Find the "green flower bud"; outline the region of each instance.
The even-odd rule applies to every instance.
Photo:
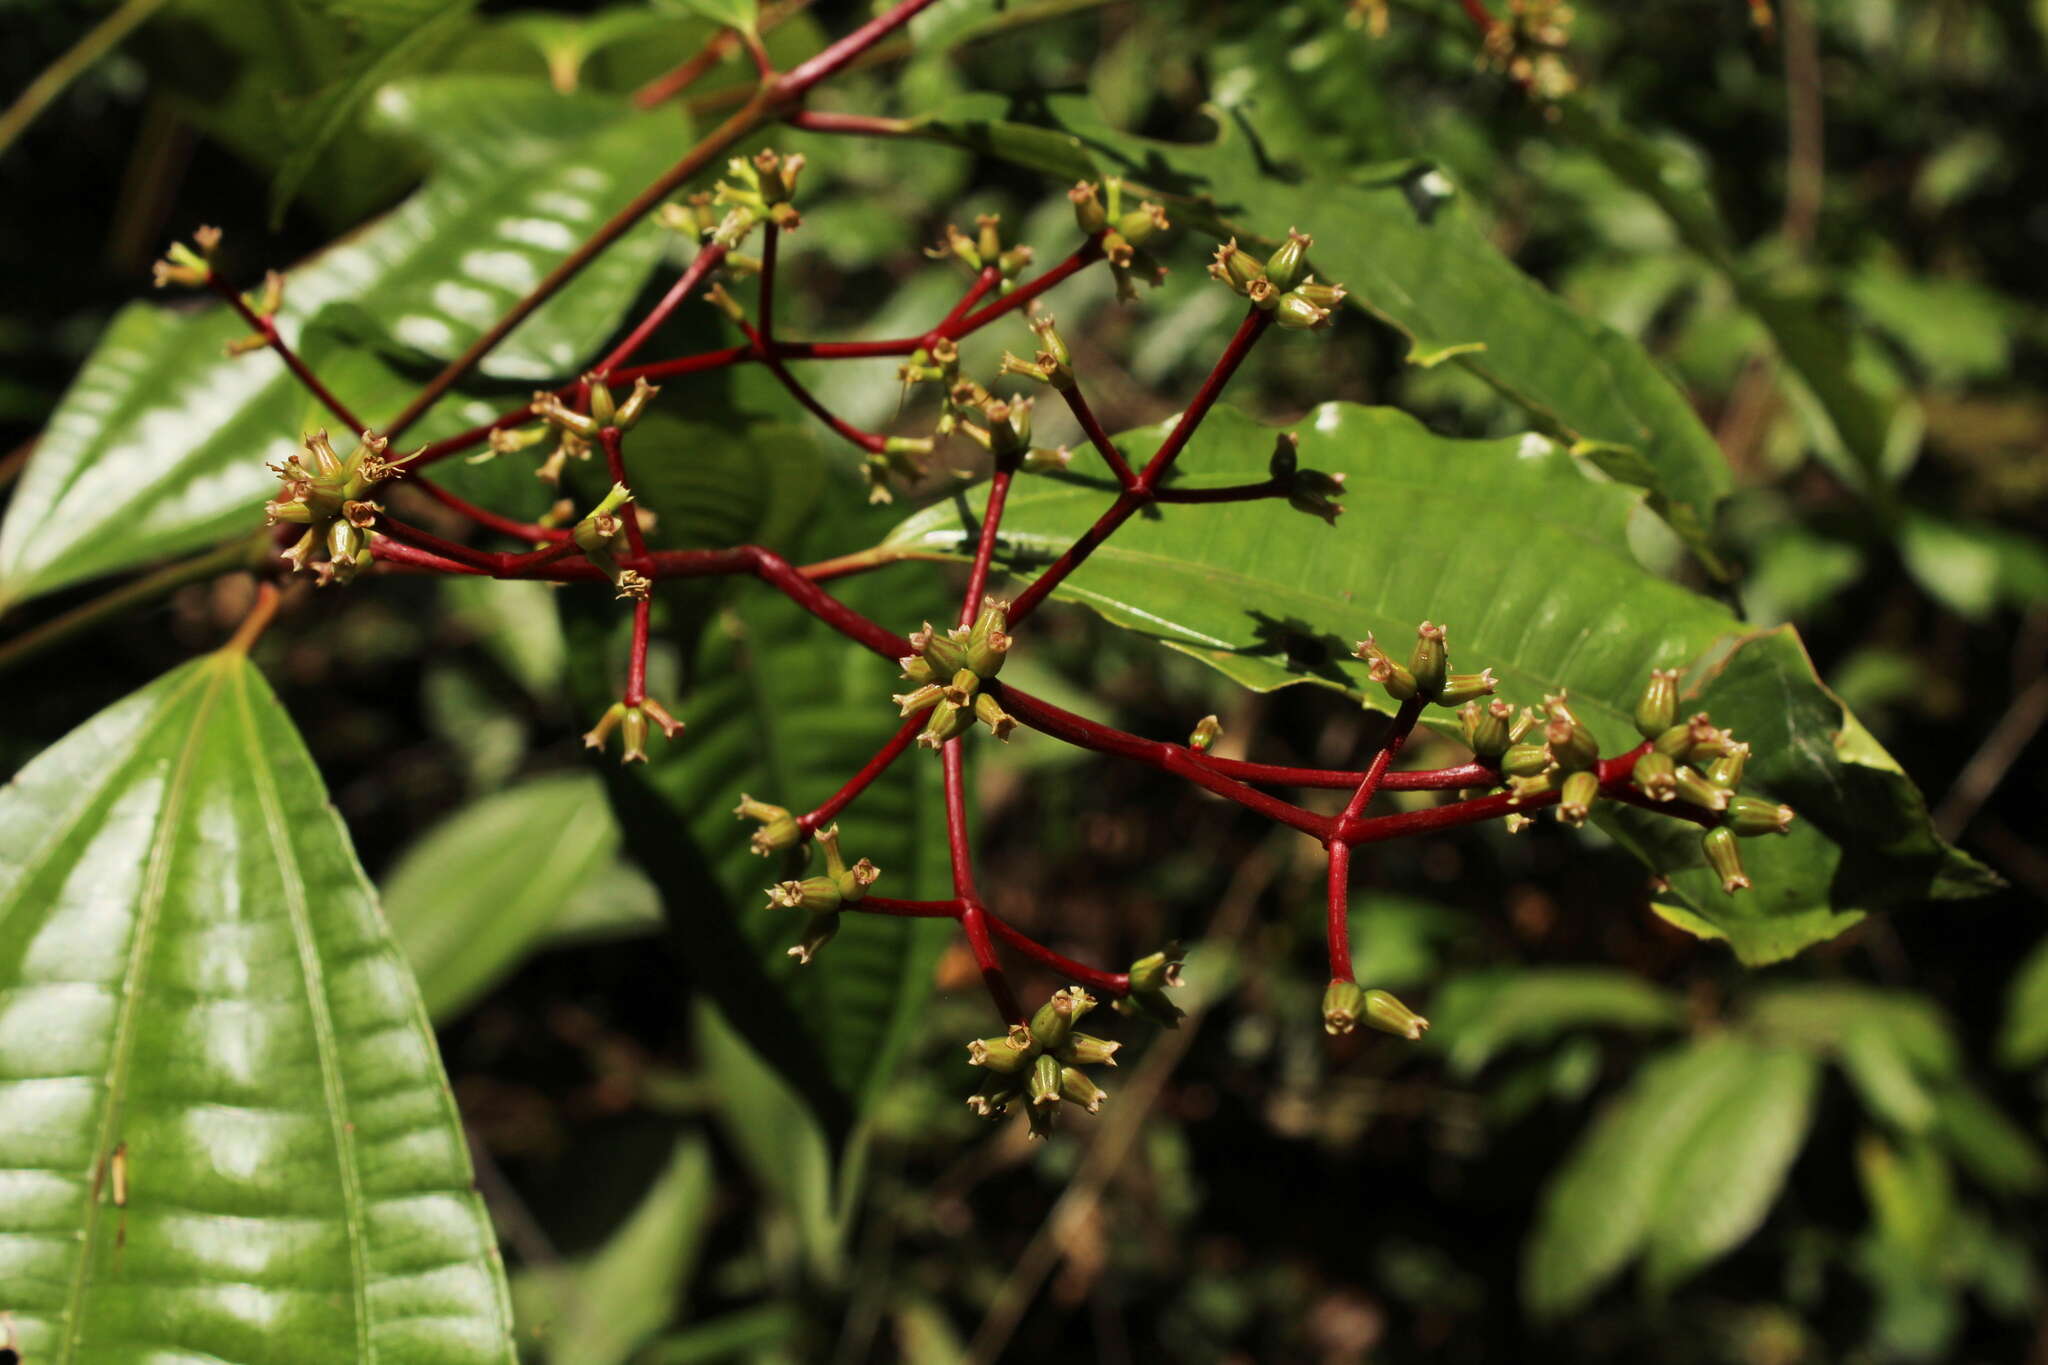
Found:
[[[868,858],[862,858],[853,865],[833,874],[832,879],[846,903],[856,903],[864,896],[865,892],[880,876],[880,871]]]
[[[1348,295],[1347,289],[1341,284],[1326,284],[1316,283],[1312,275],[1294,288],[1293,292],[1317,307],[1333,311]]]
[[[1290,227],[1287,239],[1268,259],[1264,267],[1264,272],[1278,290],[1290,290],[1301,279],[1306,258],[1306,252],[1313,239]]]
[[[944,699],[960,707],[971,707],[981,684],[981,677],[971,669],[963,667],[957,671],[942,692]]]
[[[760,826],[750,837],[750,849],[756,854],[764,857],[774,852],[793,847],[800,842],[802,831],[796,820],[786,808],[759,801],[744,793],[733,813],[740,819],[756,821]]]
[[[1031,1035],[1046,1052],[1058,1051],[1072,1034],[1074,1024],[1093,1007],[1095,1000],[1079,987],[1072,987],[1053,993],[1034,1015],[1030,1025]]]
[[[614,702],[602,715],[599,721],[592,729],[584,734],[583,739],[587,748],[602,749],[613,731],[624,720],[627,710],[623,702]],[[748,798],[742,797],[743,804]]]
[[[1057,330],[1053,316],[1049,314],[1042,314],[1032,320],[1029,325],[1038,338],[1041,363],[1048,357],[1056,368],[1064,370],[1071,366],[1071,357],[1067,346]]]
[[[1318,306],[1298,291],[1290,291],[1279,296],[1275,310],[1275,319],[1282,327],[1294,330],[1313,330],[1325,326],[1333,315],[1329,309]]]
[[[643,377],[635,380],[633,388],[626,399],[619,405],[613,419],[613,425],[622,430],[628,430],[636,425],[653,399],[661,391],[658,387],[650,384]]]
[[[1441,692],[1447,677],[1447,653],[1445,628],[1425,621],[1418,628],[1416,645],[1411,655],[1409,671],[1413,677],[1417,693],[1426,699],[1435,700]]]
[[[842,889],[834,878],[827,876],[814,876],[805,879],[780,882],[767,889],[766,895],[770,906],[805,910],[814,914],[836,912],[844,900]]]
[[[1730,798],[1726,813],[1726,823],[1738,836],[1751,837],[1770,834],[1786,834],[1794,817],[1794,810],[1790,807],[1751,795],[1735,795]]]
[[[1712,760],[1707,769],[1707,777],[1716,785],[1731,791],[1740,786],[1751,749],[1747,743],[1737,743],[1731,746],[1728,753]]]
[[[1583,726],[1567,719],[1553,719],[1545,726],[1545,738],[1553,760],[1562,768],[1568,771],[1590,768],[1598,761],[1598,750],[1590,731]]]
[[[1364,992],[1364,1019],[1374,1029],[1413,1041],[1418,1041],[1430,1022],[1410,1009],[1387,991],[1375,989]]]
[[[1736,835],[1728,826],[1722,825],[1706,831],[1703,840],[1703,850],[1708,864],[1720,878],[1723,891],[1730,894],[1750,887],[1751,883],[1743,870]]]
[[[927,660],[920,655],[915,654],[899,657],[898,662],[902,670],[900,676],[917,686],[925,686],[934,684],[938,677]]]
[[[1634,722],[1639,732],[1647,739],[1654,739],[1670,728],[1676,721],[1678,669],[1652,669],[1634,712]]]
[[[1714,726],[1706,713],[1701,712],[1688,723],[1690,743],[1684,757],[1691,762],[1701,764],[1726,756],[1732,752],[1737,742],[1730,731]]]
[[[1239,247],[1235,238],[1218,247],[1208,273],[1240,294],[1248,294],[1251,283],[1264,279],[1263,268],[1256,258]]]
[[[1007,632],[1008,600],[989,597],[984,601],[969,633],[966,643],[966,667],[985,679],[999,674],[1011,646],[1012,638]]]
[[[942,699],[933,706],[924,730],[920,732],[916,742],[921,746],[935,751],[951,740],[966,732],[974,722],[973,710]]]
[[[1488,696],[1496,691],[1497,681],[1489,667],[1478,673],[1457,673],[1449,674],[1436,699],[1439,704],[1448,707],[1456,707],[1480,697]]]
[[[899,716],[906,718],[939,702],[946,695],[946,689],[934,684],[927,684],[904,694],[892,694],[891,700],[899,706]]]
[[[1056,1105],[1061,1096],[1062,1068],[1059,1062],[1049,1054],[1041,1054],[1034,1060],[1028,1087],[1032,1105],[1050,1107]]]
[[[1557,789],[1560,780],[1554,769],[1534,776],[1514,776],[1509,778],[1507,784],[1510,796],[1510,805],[1518,805]]]
[[[1396,701],[1405,701],[1417,694],[1417,682],[1408,668],[1395,663],[1377,644],[1373,636],[1369,635],[1359,643],[1355,651],[1356,656],[1368,662],[1368,675],[1374,682],[1380,684]]]
[[[1690,724],[1678,724],[1666,729],[1654,737],[1651,742],[1654,750],[1678,760],[1685,759],[1691,748],[1693,736]]]
[[[1106,1097],[1105,1093],[1079,1068],[1070,1065],[1060,1068],[1060,1093],[1063,1098],[1084,1108],[1091,1114],[1098,1113]]]
[[[1126,212],[1118,218],[1117,232],[1134,246],[1141,246],[1158,233],[1168,230],[1171,225],[1161,205],[1148,201],[1143,201],[1138,208]]]
[[[1334,1036],[1350,1034],[1367,1011],[1366,992],[1354,982],[1333,979],[1328,983],[1322,1002],[1322,1017],[1326,1033]]]
[[[622,747],[621,764],[636,761],[645,762],[649,760],[645,747],[648,734],[648,720],[643,710],[637,707],[629,707],[621,723]]]
[[[1555,809],[1559,822],[1572,827],[1582,827],[1600,793],[1599,778],[1593,771],[1582,769],[1570,773],[1564,780],[1559,801]]]
[[[965,637],[956,638],[951,634],[940,634],[927,620],[920,631],[910,637],[910,643],[927,660],[937,677],[951,678],[960,670],[968,667]]]
[[[808,965],[823,946],[836,934],[840,918],[838,913],[815,913],[807,920],[800,942],[787,950],[787,955],[798,958],[800,965]]]
[[[1040,1141],[1049,1141],[1053,1133],[1056,1108],[1050,1104],[1043,1105],[1034,1103],[1026,1106],[1026,1115],[1029,1125],[1029,1136]]]
[[[1022,1087],[1015,1078],[1001,1074],[992,1074],[983,1078],[975,1092],[965,1103],[981,1117],[993,1119],[1000,1117],[1022,1094]]]
[[[1020,464],[1020,469],[1027,473],[1050,474],[1065,472],[1071,464],[1072,453],[1069,447],[1063,445],[1051,448],[1035,447],[1027,451]]]
[[[1016,725],[1015,719],[1001,707],[992,694],[982,692],[974,700],[974,717],[985,725],[996,739],[1007,742]]]
[[[1528,744],[1515,744],[1507,748],[1501,756],[1500,766],[1503,773],[1512,777],[1536,777],[1550,770],[1552,766],[1552,759],[1547,749],[1540,745]]]
[[[1113,1068],[1117,1066],[1115,1054],[1123,1044],[1076,1032],[1069,1037],[1056,1054],[1061,1061],[1069,1065],[1105,1065]]]
[[[1666,802],[1673,800],[1676,795],[1676,763],[1668,754],[1653,749],[1639,757],[1631,773],[1632,784],[1645,796],[1655,801]]]
[[[1504,701],[1496,698],[1483,705],[1476,701],[1469,704],[1480,711],[1477,721],[1467,739],[1468,745],[1478,757],[1488,759],[1498,759],[1503,757],[1510,746],[1510,731],[1514,709]]]
[[[1688,766],[1677,766],[1674,773],[1674,793],[1678,799],[1705,810],[1718,812],[1727,809],[1729,802],[1729,792],[1714,784],[1698,771]]]
[[[1200,753],[1207,753],[1224,731],[1219,718],[1213,714],[1209,714],[1198,721],[1191,732],[1187,742],[1189,747]]]
[[[1020,1075],[1035,1058],[1035,1046],[1028,1030],[1022,1026],[1014,1026],[1004,1037],[971,1040],[967,1045],[970,1064],[988,1068],[991,1072],[1003,1075]]]
[[[1003,249],[999,230],[1000,214],[983,214],[976,217],[977,228],[976,251],[983,262],[995,261],[1001,254]]]
[[[600,427],[613,426],[617,407],[608,383],[598,375],[592,373],[581,376],[588,396],[589,415]]]

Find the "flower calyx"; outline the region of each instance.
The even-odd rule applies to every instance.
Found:
[[[826,857],[826,868],[823,874],[780,882],[766,889],[769,906],[805,910],[809,916],[798,943],[787,952],[806,966],[837,931],[839,914],[845,905],[858,903],[881,874],[879,869],[866,857],[847,865],[840,849],[837,825],[816,832],[815,841]],[[773,819],[763,825],[764,831],[775,827],[777,820]],[[747,799],[742,799],[742,813],[746,811]]]
[[[1127,972],[1128,989],[1125,996],[1115,1001],[1113,1007],[1120,1013],[1130,1016],[1148,1018],[1163,1027],[1176,1028],[1186,1012],[1164,993],[1182,985],[1182,948],[1177,942],[1133,962]]]
[[[583,736],[585,747],[601,750],[607,747],[611,735],[617,730],[622,742],[620,760],[622,764],[648,761],[646,742],[651,726],[660,730],[665,739],[673,740],[685,727],[660,702],[652,698],[645,698],[631,705],[622,700],[614,703],[603,713],[595,726]]]
[[[194,230],[192,246],[180,241],[174,241],[167,250],[165,256],[154,263],[152,269],[153,285],[159,289],[173,284],[189,287],[205,287],[213,278],[212,259],[223,235],[220,227],[202,226]]]
[[[999,739],[1007,740],[1017,723],[982,685],[1000,672],[1013,642],[1007,630],[1008,601],[994,598],[985,599],[973,623],[941,634],[928,622],[909,638],[915,652],[900,659],[903,678],[913,684],[912,690],[891,697],[906,718],[929,707],[929,718],[916,743],[935,751],[980,721]]]
[[[1325,1032],[1335,1037],[1350,1034],[1361,1024],[1373,1029],[1413,1041],[1419,1040],[1430,1023],[1385,990],[1364,988],[1352,981],[1332,979],[1326,989],[1321,1005]]]
[[[280,554],[296,571],[311,570],[322,585],[348,582],[371,561],[370,540],[376,517],[384,508],[367,496],[379,484],[402,475],[404,466],[420,452],[395,460],[387,459],[388,440],[370,431],[363,432],[355,449],[345,458],[338,456],[324,428],[304,436],[304,450],[269,466],[280,480],[280,490],[265,507],[268,524],[299,524],[307,528],[296,543]]]

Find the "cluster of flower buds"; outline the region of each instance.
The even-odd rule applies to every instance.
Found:
[[[1113,1067],[1120,1044],[1081,1033],[1074,1027],[1098,1002],[1083,989],[1075,985],[1056,992],[1036,1011],[1029,1025],[1014,1025],[1006,1035],[968,1042],[969,1063],[984,1068],[988,1073],[967,1103],[979,1116],[995,1118],[1007,1112],[1012,1104],[1024,1099],[1033,1137],[1048,1138],[1056,1110],[1062,1099],[1096,1113],[1107,1098],[1083,1068],[1100,1065]]]
[[[809,964],[819,949],[835,935],[842,906],[859,902],[881,873],[866,857],[849,866],[841,854],[837,825],[816,832],[815,841],[826,856],[825,874],[779,882],[766,890],[769,906],[806,910],[809,917],[798,944],[787,951],[802,964]],[[761,811],[776,811],[755,836],[756,851],[765,852],[763,835],[788,816],[786,811],[756,804]],[[748,815],[749,799],[742,797],[741,814]]]
[[[1336,500],[1344,492],[1345,474],[1300,468],[1298,462],[1299,437],[1296,433],[1289,432],[1278,435],[1269,464],[1269,475],[1276,489],[1283,494],[1294,509],[1320,518],[1333,526],[1345,508]]]
[[[1004,663],[1013,638],[1007,633],[1007,601],[987,599],[973,624],[941,634],[928,622],[909,639],[916,652],[900,659],[902,677],[913,685],[913,691],[891,697],[904,718],[929,709],[927,722],[916,742],[935,751],[981,721],[997,739],[1007,740],[1017,722],[982,685],[997,675]]]
[[[620,733],[622,741],[621,764],[648,761],[646,742],[651,725],[659,728],[665,739],[673,740],[685,727],[661,703],[652,698],[643,698],[637,705],[629,705],[622,701],[615,702],[604,712],[595,726],[582,737],[587,748],[603,750],[615,729]]]
[[[1007,376],[1013,375],[1046,384],[1061,392],[1071,390],[1075,384],[1070,351],[1058,331],[1054,317],[1048,313],[1040,313],[1030,319],[1029,326],[1039,341],[1033,357],[1028,360],[1008,350],[1003,353],[1000,373]]]
[[[531,413],[545,425],[539,429],[493,429],[488,438],[488,458],[527,449],[544,441],[548,429],[556,433],[556,445],[536,470],[536,478],[556,486],[569,459],[588,460],[601,431],[608,427],[626,431],[637,424],[660,389],[639,378],[624,401],[615,399],[607,382],[595,374],[584,376],[589,412],[579,412],[553,391],[535,391],[529,405]]]
[[[1424,620],[1417,628],[1417,641],[1406,666],[1393,660],[1370,634],[1356,645],[1355,656],[1367,662],[1369,677],[1399,703],[1417,699],[1453,708],[1492,694],[1498,685],[1490,667],[1473,674],[1448,672],[1447,629]]]
[[[733,814],[740,819],[753,821],[759,826],[750,837],[750,850],[758,856],[764,857],[796,847],[804,838],[800,824],[787,808],[760,801],[743,792]]]
[[[1332,1036],[1351,1034],[1361,1022],[1370,1028],[1413,1041],[1419,1040],[1430,1023],[1385,990],[1364,988],[1351,981],[1332,979],[1328,984],[1322,1002],[1322,1014],[1325,1031]]]
[[[162,288],[172,284],[189,287],[204,287],[212,280],[212,258],[222,238],[222,231],[218,227],[201,226],[193,234],[193,247],[181,242],[172,242],[163,258],[153,264],[152,274],[155,287]]]
[[[1262,263],[1234,239],[1218,247],[1208,273],[1248,299],[1256,308],[1272,312],[1279,325],[1299,331],[1324,327],[1348,292],[1341,284],[1319,284],[1312,275],[1305,275],[1307,249],[1313,244],[1310,237],[1290,228],[1287,239]]]
[[[946,226],[944,239],[938,244],[926,249],[926,256],[936,260],[956,258],[976,274],[988,267],[996,268],[1005,282],[1014,281],[1035,259],[1033,248],[1022,244],[1004,245],[1000,229],[1000,214],[983,214],[976,217],[976,233],[970,236],[951,223]]]
[[[1537,99],[1555,102],[1577,89],[1578,81],[1560,54],[1569,42],[1569,28],[1575,17],[1572,7],[1563,0],[1508,0],[1506,18],[1494,22],[1487,30],[1482,46],[1481,63],[1502,71]]]
[[[1751,749],[1727,730],[1715,726],[1705,711],[1681,720],[1677,712],[1677,670],[1653,670],[1635,709],[1634,724],[1651,746],[1637,761],[1630,778],[1637,790],[1654,802],[1680,802],[1721,816],[1721,821],[1703,834],[1703,854],[1728,894],[1749,887],[1736,839],[1788,832],[1795,814],[1791,807],[1738,791]]]
[[[710,202],[727,210],[707,234],[711,241],[731,251],[764,219],[788,230],[799,226],[801,219],[792,202],[796,184],[806,162],[802,155],[782,156],[771,149],[764,149],[751,159],[734,157],[726,164],[731,180],[720,179],[716,184]]]
[[[1167,270],[1146,249],[1149,242],[1172,227],[1161,205],[1144,200],[1134,207],[1124,208],[1124,184],[1117,178],[1107,178],[1100,187],[1086,181],[1079,182],[1068,192],[1079,228],[1092,237],[1096,237],[1113,274],[1119,299],[1128,302],[1136,297],[1135,283],[1140,282],[1156,287],[1163,282]]]
[[[640,600],[649,596],[652,584],[646,576],[619,563],[614,549],[625,528],[619,511],[632,500],[633,494],[624,484],[615,482],[602,500],[571,529],[571,539],[588,561],[611,580],[620,599]]]
[[[371,561],[370,536],[377,515],[385,509],[367,496],[377,484],[402,474],[404,465],[419,454],[387,461],[388,440],[366,430],[346,460],[337,455],[324,429],[304,437],[305,457],[297,454],[269,466],[280,478],[281,490],[265,507],[267,523],[305,524],[305,534],[281,555],[297,571],[311,568],[321,585],[348,582]]]

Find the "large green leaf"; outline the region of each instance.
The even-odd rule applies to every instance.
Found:
[[[554,95],[540,82],[464,77],[387,88],[378,99],[377,116],[428,146],[440,167],[426,186],[393,213],[290,273],[279,328],[330,386],[368,423],[387,420],[411,390],[411,382],[360,344],[365,336],[420,360],[453,356],[669,161],[676,130],[659,120],[623,118],[606,101]],[[265,464],[291,453],[305,428],[335,425],[268,353],[228,360],[220,348],[244,329],[226,309],[172,310],[137,304],[119,314],[48,425],[0,527],[0,608],[58,587],[185,551],[254,525],[258,507],[275,483]],[[651,268],[661,243],[645,229],[625,241],[517,329],[485,368],[500,378],[525,380],[567,376],[614,328]]]
[[[1313,234],[1312,266],[1320,277],[1344,282],[1356,303],[1410,338],[1410,362],[1425,366],[1453,359],[1514,400],[1611,475],[1650,490],[1654,505],[1711,565],[1715,518],[1730,481],[1720,451],[1680,392],[1636,343],[1573,310],[1509,261],[1478,231],[1443,172],[1415,165],[1350,177],[1309,175],[1271,164],[1239,111],[1209,145],[1158,142],[1110,129],[1084,98],[1055,97],[1038,125],[1004,122],[988,99],[976,98],[939,112],[924,125],[931,134],[1061,176],[1120,175],[1138,192],[1164,201],[1180,226],[1255,242],[1277,242],[1292,225]]]
[[[1982,889],[1983,871],[1934,837],[1919,793],[1820,682],[1790,629],[1749,636],[1726,607],[1644,570],[1630,551],[1626,527],[1641,497],[1622,485],[1590,479],[1563,449],[1540,435],[1489,441],[1447,441],[1397,411],[1326,403],[1298,423],[1301,465],[1345,475],[1346,514],[1329,527],[1274,500],[1230,506],[1162,505],[1127,523],[1057,590],[1121,625],[1202,660],[1255,690],[1307,682],[1344,689],[1383,709],[1389,705],[1350,650],[1369,631],[1398,642],[1422,619],[1448,623],[1455,664],[1496,668],[1505,697],[1522,704],[1567,687],[1608,753],[1636,743],[1629,712],[1651,667],[1690,669],[1698,702],[1756,746],[1749,785],[1794,805],[1802,816],[1787,838],[1744,842],[1757,890],[1725,896],[1700,859],[1696,829],[1620,810],[1607,823],[1672,883],[1666,915],[1694,932],[1725,939],[1745,962],[1773,961],[1841,931],[1867,911]],[[1110,489],[1078,478],[1026,480],[1009,499],[998,560],[1012,571],[1040,567],[1076,539],[1110,501]],[[1181,458],[1179,487],[1202,488],[1264,479],[1275,431],[1223,407],[1206,420]],[[918,512],[892,532],[891,542],[958,554],[966,545],[956,502]],[[1128,456],[1140,460],[1164,438],[1164,424],[1119,439]]]
[[[383,884],[384,907],[396,937],[416,975],[425,1004],[435,1020],[452,1019],[543,941],[567,933],[589,934],[602,925],[611,932],[650,932],[659,925],[652,890],[631,870],[615,868],[621,837],[599,781],[582,773],[535,779],[493,794],[463,809],[410,847]]]
[[[1605,1028],[1644,1031],[1670,1029],[1684,1021],[1683,1003],[1668,992],[1629,973],[1609,968],[1500,969],[1463,973],[1447,980],[1428,1005],[1434,1027],[1428,1037],[1447,1054],[1452,1072],[1467,1077],[1477,1074],[1488,1062],[1511,1047],[1539,1045],[1568,1032]]]
[[[31,763],[0,796],[0,1218],[0,1274],[27,1359],[75,1365],[170,1359],[228,1362],[509,1362],[514,1358],[502,1270],[486,1215],[474,1193],[464,1139],[420,999],[302,741],[246,656],[231,649],[187,664],[95,717]]]

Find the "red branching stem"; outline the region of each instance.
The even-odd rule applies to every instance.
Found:
[[[779,227],[771,221],[764,228],[758,287],[759,332],[763,342],[768,344],[772,354],[774,289],[777,267]]]
[[[1136,482],[1136,475],[1112,440],[1076,383],[1061,390],[1067,405],[1091,443],[1111,469],[1124,489],[1128,489]]]
[[[960,738],[956,738],[943,745],[942,757],[949,851],[955,895],[960,902],[959,922],[994,1004],[1006,1023],[1019,1024],[1026,1020],[997,956],[991,938],[990,919],[975,890],[966,815],[964,772]]]
[[[887,743],[831,797],[815,809],[799,817],[796,823],[807,834],[828,825],[907,750],[926,723],[928,708],[906,719]]]
[[[770,87],[779,104],[789,105],[812,87],[845,67],[869,48],[931,4],[934,0],[901,0],[896,5],[804,62],[782,74]]]
[[[629,707],[637,706],[646,700],[646,672],[651,614],[651,599],[642,596],[634,602],[631,638],[628,660],[628,668],[622,701]]]
[[[1201,755],[1197,760],[1215,770],[1238,780],[1309,789],[1354,791],[1367,775],[1361,770],[1332,770],[1261,764]],[[1479,760],[1440,769],[1385,772],[1381,780],[1380,790],[1450,790],[1491,786],[1499,781],[1499,771]]]
[[[1153,491],[1213,406],[1227,384],[1271,321],[1271,314],[1251,307],[1231,340],[1176,425],[1133,482],[1117,497],[1108,510],[1015,600],[1010,617],[1013,624],[1022,621],[1104,541],[1153,495]]]
[[[499,576],[490,570],[474,567],[401,542],[386,534],[379,534],[371,543],[373,558],[381,563],[409,572],[444,574]]]
[[[612,371],[623,365],[696,289],[706,275],[727,256],[727,248],[714,242],[703,245],[683,273],[663,297],[620,343],[591,369],[597,374],[612,377]],[[768,230],[771,244],[774,230],[772,226]]]
[[[1402,702],[1388,727],[1381,736],[1364,776],[1337,821],[1333,837],[1343,840],[1378,791],[1392,761],[1398,756],[1427,702],[1418,695]]]
[[[1334,980],[1351,981],[1355,979],[1348,931],[1349,927],[1348,895],[1351,854],[1350,846],[1340,841],[1328,844],[1327,897],[1327,921],[1326,932],[1330,978]]]
[[[367,429],[364,423],[336,396],[318,378],[280,334],[273,316],[259,313],[250,307],[240,293],[214,272],[208,272],[208,284],[212,291],[225,300],[282,360],[301,385],[318,401],[322,403],[351,434],[359,436]]]
[[[740,326],[749,339],[752,357],[762,363],[797,401],[828,427],[857,447],[871,454],[878,454],[885,450],[887,442],[885,437],[862,430],[833,413],[794,377],[776,354],[773,345],[751,324],[741,321]]]
[[[731,53],[738,43],[738,31],[729,28],[721,30],[699,51],[683,63],[640,87],[631,98],[635,107],[642,110],[650,109],[680,94]]]
[[[767,51],[757,31],[752,28],[740,29],[741,39],[755,66],[757,74],[764,82],[772,80],[777,74]]]
[[[797,110],[784,116],[784,122],[794,128],[818,133],[884,137],[905,136],[914,133],[919,125],[913,120],[844,113]]]
[[[930,334],[931,341],[950,334],[947,329],[957,325],[1001,280],[1001,272],[996,266],[984,266],[976,275],[970,286]]]
[[[981,608],[994,549],[1007,494],[1013,477],[1011,470],[999,467],[992,476],[978,539],[976,552],[965,593],[959,624],[963,626],[972,625]]]
[[[1151,495],[1157,502],[1183,504],[1211,504],[1253,501],[1285,495],[1287,489],[1276,480],[1268,480],[1256,483],[1203,488],[1160,488]]]
[[[621,431],[615,427],[608,426],[600,429],[599,438],[606,457],[609,474],[613,481],[630,489],[631,481],[624,462]],[[630,549],[635,558],[645,558],[648,553],[639,520],[637,505],[629,500],[621,509],[621,517]]]
[[[1023,724],[1076,746],[1138,760],[1182,777],[1217,794],[1321,840],[1329,838],[1334,822],[1216,772],[1185,746],[1146,739],[1090,721],[1012,687],[991,683],[1008,711]]]
[[[1086,965],[1052,950],[1001,919],[992,912],[984,911],[988,927],[994,936],[1027,958],[1091,990],[1118,996],[1129,994],[1128,973],[1113,973]]]
[[[426,551],[440,558],[468,566],[472,571],[495,574],[502,564],[500,556],[447,540],[386,514],[377,517],[376,530],[415,548]]]
[[[956,339],[979,330],[1003,315],[1026,305],[1039,296],[1103,256],[1099,239],[1092,238],[1062,262],[1031,281],[1013,289],[994,302],[956,321],[944,334],[951,338]]]
[[[644,377],[653,382],[738,364],[753,359],[751,347],[736,346],[698,353],[661,362],[621,370],[612,376],[614,382],[630,384],[633,380]]]
[[[520,522],[474,504],[425,477],[415,477],[410,484],[429,497],[481,526],[524,541],[564,542],[569,540],[571,534],[564,529],[543,527],[536,524]]]
[[[776,342],[775,351],[780,359],[851,359],[907,356],[917,350],[922,342],[920,338],[897,338],[868,341],[838,342]]]

